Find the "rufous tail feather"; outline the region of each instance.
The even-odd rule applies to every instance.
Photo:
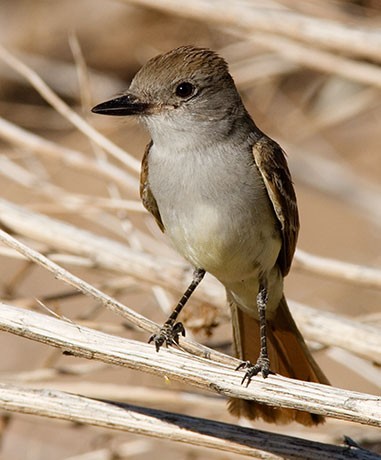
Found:
[[[284,376],[300,380],[325,384],[330,384],[312,356],[290,313],[285,297],[283,296],[274,318],[268,322],[267,333],[267,342],[271,371]],[[283,424],[295,421],[307,426],[316,425],[325,421],[323,416],[293,409],[275,407],[247,400],[231,398],[228,404],[229,412],[237,416],[241,416],[251,419],[262,418],[265,422]],[[259,337],[259,322],[237,307],[234,302],[230,301],[232,313],[234,342],[236,350],[236,356],[240,359],[255,363],[259,355],[260,342]]]

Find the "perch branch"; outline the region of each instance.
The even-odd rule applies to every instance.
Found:
[[[260,377],[254,378],[248,387],[240,385],[240,374],[231,367],[183,352],[177,349],[165,349],[157,353],[153,347],[147,344],[110,335],[89,329],[69,321],[61,320],[34,312],[0,304],[0,329],[27,338],[61,349],[70,354],[89,359],[96,359],[109,364],[122,366],[164,376],[190,384],[202,389],[216,392],[225,396],[254,400],[267,404],[312,412],[335,418],[381,427],[381,401],[380,397],[335,388],[323,385],[298,381],[275,375],[264,379]]]
[[[38,252],[28,247],[0,229],[0,240],[5,244],[54,274],[56,279],[61,280],[77,289],[84,294],[93,298],[97,301],[101,303],[107,308],[125,318],[137,327],[149,332],[157,332],[159,326],[153,322],[109,296],[83,280],[77,277],[53,262]],[[238,366],[239,361],[234,358],[228,356],[189,340],[181,340],[181,344],[182,348],[199,356],[211,358],[217,362]]]
[[[102,268],[123,273],[152,284],[159,285],[177,292],[184,284],[185,265],[149,255],[108,239],[26,210],[0,199],[0,222],[14,231],[47,244],[51,247],[86,257]],[[298,324],[307,338],[329,345],[341,347],[372,361],[381,363],[381,336],[379,328],[334,314],[296,304],[292,310]],[[60,279],[95,299],[141,328],[150,332],[156,331],[157,325],[93,287],[56,264],[36,251],[19,242],[4,232],[0,232],[0,240],[51,272]],[[214,284],[205,280],[199,291],[195,293],[195,297],[209,302],[213,305],[220,306],[224,303],[223,289],[216,291]],[[183,340],[182,345],[189,351],[208,355],[214,359],[226,361],[220,354],[209,349],[201,349],[199,344]]]

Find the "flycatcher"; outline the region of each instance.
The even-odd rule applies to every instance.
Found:
[[[183,325],[176,321],[179,313],[207,271],[225,286],[232,315],[233,332],[236,354],[246,372],[242,381],[247,383],[260,372],[266,378],[270,371],[308,382],[329,383],[310,353],[289,311],[283,292],[283,279],[289,272],[298,236],[299,222],[296,198],[284,152],[281,147],[258,128],[245,108],[224,59],[212,51],[191,46],[183,46],[149,60],[135,76],[128,91],[123,95],[98,105],[91,110],[95,113],[120,116],[137,116],[147,128],[152,138],[145,151],[142,164],[140,193],[144,205],[154,217],[161,230],[166,233],[179,253],[196,268],[192,282],[173,312],[159,332],[150,338],[158,351],[161,346],[177,343],[180,335],[185,333]],[[305,425],[318,424],[324,420],[322,416],[296,410],[273,407],[246,400],[230,399],[229,412],[253,419],[260,417],[269,422],[284,423],[296,421]]]

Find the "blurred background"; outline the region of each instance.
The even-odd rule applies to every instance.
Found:
[[[248,109],[258,126],[286,149],[298,199],[301,225],[298,247],[312,254],[381,269],[381,55],[367,51],[367,37],[356,30],[381,35],[381,4],[380,0],[240,1],[196,1],[184,6],[171,1],[2,0],[0,6],[0,43],[39,75],[64,101],[99,131],[140,161],[149,137],[135,121],[91,115],[90,107],[126,90],[135,73],[151,57],[186,43],[212,48],[225,57]],[[55,255],[65,267],[160,324],[186,284],[167,289],[163,284],[154,285],[143,277],[69,259],[68,255],[82,255],[55,242],[10,222],[9,202],[120,242],[144,254],[183,263],[139,204],[137,174],[98,146],[46,102],[24,77],[0,58],[0,185],[1,193],[0,220],[7,229],[43,253]],[[226,411],[224,399],[209,395],[202,405],[179,400],[178,392],[195,393],[192,388],[137,372],[61,356],[60,352],[22,338],[1,333],[0,377],[39,387],[57,388],[92,396],[129,401],[166,410],[237,423]],[[236,458],[194,447],[56,421],[13,414],[2,419],[1,459],[150,459],[158,448],[165,459]],[[5,302],[47,313],[35,298],[59,314],[103,331],[147,341],[147,334],[131,330],[122,320],[80,295],[39,268],[0,247],[0,293]],[[286,281],[286,297],[316,308],[356,318],[360,321],[381,325],[381,291],[314,274],[295,265]],[[341,349],[317,347],[316,357],[334,386],[379,395],[380,371],[367,362],[352,364],[353,356]],[[185,313],[188,327],[199,341],[229,353],[231,341],[227,310],[196,298]],[[352,435],[359,444],[381,451],[379,433],[366,426],[331,421],[317,430],[304,430],[298,426],[276,427],[259,423],[254,426],[327,442],[341,442],[343,434]],[[130,184],[119,182],[93,166],[111,165],[134,177]],[[330,43],[329,29],[333,27],[354,37],[346,45]],[[63,160],[64,148],[81,154],[84,162],[81,168]],[[49,141],[49,145],[33,147],[33,139]],[[218,285],[209,280],[219,294]]]

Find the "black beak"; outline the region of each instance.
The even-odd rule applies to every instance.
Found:
[[[99,114],[117,116],[142,115],[148,111],[149,105],[148,103],[141,102],[137,97],[131,94],[127,94],[99,104],[92,108],[91,112]]]

